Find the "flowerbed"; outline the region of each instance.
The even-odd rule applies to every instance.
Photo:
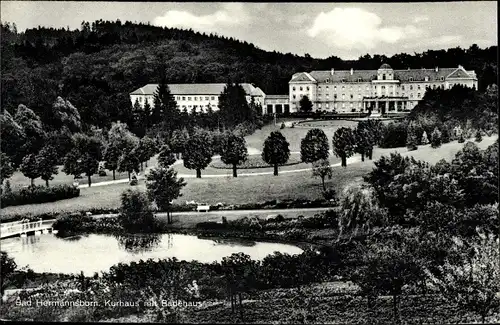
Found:
[[[248,156],[247,161],[242,164],[237,166],[238,169],[246,169],[265,168],[269,168],[274,166],[270,165],[263,161],[261,155],[251,155],[253,156]],[[219,159],[210,164],[210,167],[218,169],[231,169],[234,167],[231,165],[225,164]],[[281,166],[285,166],[296,165],[302,162],[299,155],[291,155],[287,163],[280,165]]]

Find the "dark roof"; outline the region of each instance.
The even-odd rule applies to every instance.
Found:
[[[392,69],[390,65],[386,63],[385,63],[381,65],[379,69]]]
[[[311,74],[307,75],[309,74],[305,72],[301,72],[294,74],[292,77],[292,81],[297,82],[302,81],[306,81],[310,82],[315,80],[311,80],[310,75]]]
[[[394,79],[404,81],[410,81],[410,77],[414,81],[425,81],[426,75],[429,79],[429,81],[441,81],[441,78],[445,79],[448,78],[471,78],[476,79],[475,71],[466,71],[461,68],[440,68],[436,69],[422,69],[400,70],[394,70]],[[308,74],[320,83],[325,83],[327,79],[332,83],[340,82],[343,80],[346,82],[358,82],[358,79],[361,79],[361,82],[370,82],[377,79],[378,70],[353,70],[351,75],[351,70],[335,70],[333,74],[328,70],[324,70],[320,71],[312,71]],[[292,79],[291,82],[297,81],[296,79]]]
[[[208,83],[204,84],[168,84],[169,88],[172,95],[220,95],[224,90],[226,84],[222,83]],[[149,84],[137,89],[129,94],[133,95],[153,95],[156,91],[158,84]],[[263,92],[259,88],[247,83],[242,83],[241,85],[247,94],[248,95],[263,95]]]

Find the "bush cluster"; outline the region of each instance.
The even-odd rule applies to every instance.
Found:
[[[3,193],[1,196],[1,201],[2,207],[30,204],[36,204],[50,202],[77,197],[80,195],[80,189],[71,185],[67,185],[59,185],[47,187],[45,186],[31,186],[27,188],[24,188],[10,192]]]

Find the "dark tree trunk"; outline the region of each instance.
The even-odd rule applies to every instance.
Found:
[[[395,293],[393,296],[393,304],[394,322],[395,324],[399,324],[398,309],[398,305],[397,296]]]
[[[91,175],[88,175],[88,187],[91,187],[91,182],[92,184],[91,179]]]
[[[372,148],[368,150],[368,157],[371,161],[372,160],[373,148]]]
[[[113,180],[116,180],[115,175],[115,170],[111,171],[113,172]]]
[[[201,178],[201,169],[196,169],[196,178]]]
[[[346,167],[347,166],[346,159],[347,159],[346,156],[342,156],[341,159],[341,165],[342,167]]]
[[[325,177],[323,176],[322,178],[321,176],[322,182],[323,191],[326,191],[325,181]]]
[[[363,153],[361,153],[361,159],[363,163],[365,160],[365,154]]]
[[[278,164],[274,164],[274,176],[277,176],[278,174]]]
[[[47,179],[45,180],[46,184],[46,187],[49,187],[49,180]]]
[[[140,167],[141,171],[143,171],[143,163],[142,161]]]
[[[128,178],[130,182],[131,180],[131,174],[132,173],[128,172]]]
[[[148,161],[145,161],[145,166],[147,169],[148,165]]]
[[[233,177],[237,177],[237,165],[235,164],[233,164]]]
[[[34,179],[32,178],[30,179],[31,185],[31,187],[34,187]]]
[[[239,306],[240,314],[240,318],[243,322],[243,312],[242,299],[242,295],[240,291],[239,294]]]

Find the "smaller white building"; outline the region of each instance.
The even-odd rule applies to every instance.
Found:
[[[209,107],[214,111],[219,110],[219,96],[224,90],[226,84],[222,83],[209,83],[205,84],[168,84],[169,88],[177,103],[177,108],[182,111],[185,109],[190,113],[194,111],[199,112],[207,112]],[[146,100],[153,108],[154,104],[154,95],[159,84],[149,84],[137,89],[129,94],[133,106],[137,100],[140,106],[144,107]],[[241,84],[246,94],[246,98],[249,103],[252,99],[263,107],[265,95],[261,89],[252,84],[246,83]]]

